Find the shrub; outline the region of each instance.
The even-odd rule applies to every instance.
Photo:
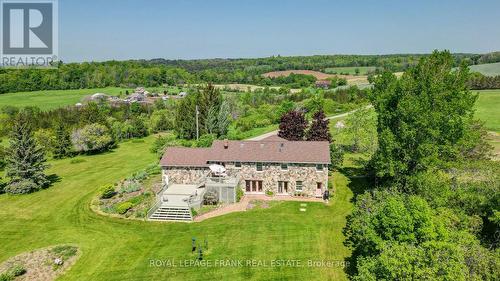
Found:
[[[56,255],[60,258],[64,260],[66,260],[71,257],[77,254],[77,247],[72,246],[68,245],[59,245],[61,246],[57,246],[52,249],[51,248],[51,253],[55,254]]]
[[[145,168],[145,172],[149,175],[156,175],[161,173],[161,167],[156,163],[152,163]]]
[[[117,213],[121,214],[125,214],[127,211],[133,207],[133,204],[130,202],[123,202],[119,204],[118,204],[116,208]]]
[[[210,147],[215,139],[216,139],[216,135],[212,134],[204,134],[206,135],[202,135],[196,143],[196,146],[199,147]]]
[[[236,190],[236,201],[239,202],[244,195],[244,193],[241,187],[238,186]]]
[[[141,181],[147,178],[148,177],[148,173],[146,171],[142,170],[143,171],[139,171],[133,174],[127,179],[129,180],[134,181]]]
[[[191,208],[191,213],[193,217],[197,216],[198,214],[198,212],[193,208]]]
[[[12,275],[8,273],[4,273],[0,274],[0,281],[10,281],[14,280],[15,276]]]
[[[25,194],[33,192],[38,190],[42,188],[31,180],[22,180],[10,184],[5,187],[4,190],[6,193],[15,194]]]
[[[19,265],[14,265],[13,267],[9,269],[9,271],[11,274],[11,275],[15,277],[20,276],[26,273],[26,269],[21,265],[17,264]]]
[[[265,194],[268,196],[273,196],[274,194],[275,193],[271,190],[266,190]]]
[[[123,193],[130,193],[141,190],[141,184],[135,181],[131,182],[128,182],[124,185],[121,187],[120,192]]]
[[[115,187],[111,184],[101,187],[100,199],[107,199],[111,198],[115,195],[116,195]]]
[[[76,164],[86,162],[86,160],[84,159],[78,158],[74,158],[76,159],[72,159],[70,162],[70,164]]]
[[[76,151],[79,152],[91,152],[102,151],[110,148],[113,143],[113,140],[110,134],[108,133],[108,129],[103,125],[95,123],[87,125],[81,129],[75,130],[71,136],[71,140]]]
[[[208,205],[215,205],[218,203],[219,199],[218,192],[214,190],[208,190],[204,195],[203,200],[203,204]]]

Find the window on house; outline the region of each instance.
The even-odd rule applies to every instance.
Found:
[[[241,168],[241,162],[235,162],[235,167],[237,168]]]
[[[323,165],[322,164],[318,164],[317,163],[316,168],[318,171],[322,171],[323,169]]]
[[[282,163],[281,166],[282,171],[283,170],[287,170],[288,168],[288,164],[286,163]]]
[[[262,163],[256,163],[256,170],[258,171],[262,171],[263,170],[262,165]]]
[[[296,181],[296,191],[302,191],[303,189],[303,181]]]

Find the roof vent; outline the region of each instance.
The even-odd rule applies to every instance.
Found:
[[[224,149],[228,149],[229,144],[228,139],[224,139],[223,143],[224,145]]]
[[[280,143],[279,148],[279,152],[282,152],[282,150],[284,147],[284,143]]]

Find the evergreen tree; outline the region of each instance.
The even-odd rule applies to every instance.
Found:
[[[214,124],[217,122],[213,122],[216,119],[219,113],[223,99],[222,100],[222,95],[219,90],[215,88],[212,84],[209,84],[200,91],[198,96],[197,103],[199,111],[200,135],[208,133],[213,133],[208,130],[210,128],[215,128]],[[212,122],[211,124],[208,122]]]
[[[230,125],[231,121],[231,116],[229,104],[225,101],[221,104],[217,120],[218,132],[219,136],[223,136],[227,134],[229,125]]]
[[[21,182],[32,182],[39,188],[46,187],[49,182],[44,172],[48,165],[45,164],[46,160],[44,151],[39,147],[36,144],[28,118],[23,114],[19,114],[14,123],[10,138],[10,147],[8,148],[7,159],[6,174],[10,179],[10,184],[15,184]]]
[[[286,139],[290,141],[298,141],[303,140],[306,127],[307,129],[307,121],[303,112],[294,110],[287,113],[281,117],[279,128],[278,136],[282,138]]]
[[[70,134],[68,130],[65,127],[62,122],[60,122],[56,125],[55,132],[56,137],[55,144],[53,150],[53,157],[56,159],[60,159],[66,157],[70,155],[72,150],[72,146]]]
[[[331,141],[331,135],[329,129],[329,121],[322,110],[318,110],[320,111],[315,112],[313,116],[313,120],[310,127],[307,132],[306,136],[306,140],[309,141]]]
[[[175,114],[175,130],[179,138],[192,139],[196,138],[196,106],[198,93],[190,93],[177,104]]]

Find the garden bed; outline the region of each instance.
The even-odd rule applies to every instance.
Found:
[[[156,194],[162,189],[161,176],[161,171],[158,165],[154,164],[141,171],[137,172],[130,176],[116,183],[101,187],[98,197],[94,201],[92,205],[94,210],[102,214],[117,217],[139,219],[145,219],[147,215],[147,211],[153,206],[155,202]]]
[[[0,265],[0,280],[4,281],[11,280],[19,281],[28,280],[47,281],[54,280],[62,274],[75,263],[79,256],[79,252],[77,246],[67,245],[59,245],[20,254],[9,259]]]

